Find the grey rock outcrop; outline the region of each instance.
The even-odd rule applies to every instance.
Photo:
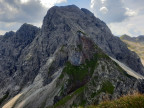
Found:
[[[44,35],[48,35],[47,33],[50,33],[51,29],[52,30],[58,33],[56,34],[60,34],[62,35],[60,36],[58,35],[57,35],[57,39],[59,39],[59,42],[57,43],[61,43],[61,37],[64,36],[63,39],[71,38],[72,37],[66,35],[70,35],[71,32],[75,32],[79,30],[83,31],[84,32],[89,35],[92,40],[106,53],[110,56],[111,56],[122,62],[131,68],[135,71],[143,75],[144,73],[144,68],[141,63],[140,59],[135,53],[130,51],[124,43],[117,37],[113,36],[111,32],[105,23],[97,18],[89,11],[85,9],[80,10],[78,7],[74,6],[70,6],[68,7],[54,7],[49,10],[47,15],[45,17],[43,24],[42,31]],[[63,31],[63,33],[59,33],[59,31]],[[47,28],[50,28],[48,32]],[[52,34],[49,34],[50,39],[51,39],[50,35]],[[50,17],[54,16],[53,17],[53,18]],[[69,32],[68,33],[68,34],[65,33]]]
[[[103,100],[101,97],[103,93],[107,94],[113,98],[117,98],[122,95],[126,94],[130,91],[139,90],[138,88],[144,88],[139,84],[137,83],[137,79],[130,76],[124,71],[114,62],[105,54],[107,54],[126,64],[134,70],[139,73],[144,74],[144,69],[137,55],[129,50],[123,42],[117,37],[113,36],[111,32],[104,22],[97,18],[89,11],[85,9],[80,9],[73,5],[68,6],[60,7],[55,6],[50,9],[49,10],[44,18],[42,28],[40,29],[31,25],[25,24],[15,33],[11,32],[0,38],[0,55],[0,77],[0,94],[1,96],[8,91],[9,93],[8,99],[14,96],[19,93],[23,94],[15,104],[14,108],[25,107],[29,108],[34,107],[45,107],[49,106],[56,105],[59,100],[66,96],[72,95],[73,96],[67,105],[71,105],[74,103],[79,106],[82,100],[78,98],[79,94],[76,94],[82,89],[81,95],[83,96],[86,102],[85,104],[89,104],[94,102],[96,98],[98,98],[97,103]],[[109,85],[112,90],[104,90],[105,83]],[[94,83],[93,85],[90,83]],[[84,87],[88,87],[87,89]],[[92,91],[89,89],[93,89]]]
[[[20,67],[18,61],[21,55],[21,54],[26,47],[27,46],[32,42],[36,35],[39,31],[40,30],[36,27],[28,24],[23,24],[19,30],[16,33],[11,31],[11,32],[6,33],[3,37],[0,38],[0,77],[0,96],[3,96],[4,93],[12,90],[13,88],[13,95],[17,94],[17,93],[20,89],[20,87],[18,86],[13,86],[17,83],[15,82],[19,82],[23,79],[20,76],[21,73],[16,73]],[[18,81],[14,80],[16,79],[15,77],[19,78],[19,80]]]

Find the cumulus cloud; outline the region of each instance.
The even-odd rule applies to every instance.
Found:
[[[23,24],[16,22],[0,22],[0,35],[2,35],[6,33],[7,32],[11,31],[15,31],[19,28],[21,28],[19,27]]]
[[[40,3],[44,6],[49,8],[53,6],[58,3],[66,2],[68,0],[40,0]]]
[[[4,1],[0,1],[0,7],[1,11],[3,11],[3,13],[1,13],[0,17],[0,21],[3,22],[29,22],[34,23],[32,22],[40,21],[40,20],[44,14],[45,14],[47,9],[43,7],[40,3],[40,1],[36,0],[18,0],[20,1],[16,0],[2,0]]]
[[[130,16],[132,16],[136,15],[136,12],[128,8],[123,7],[125,6],[122,0],[91,0],[91,8],[93,12],[94,12],[96,16],[108,23],[119,22],[120,22],[126,19]]]
[[[28,0],[19,0],[22,2],[20,3],[26,3],[30,1]]]
[[[108,0],[101,0],[102,4],[103,4]]]
[[[132,10],[128,8],[126,8],[126,13],[124,13],[128,16],[136,16],[137,14],[137,12]]]
[[[0,0],[0,24],[3,24],[4,26],[4,27],[0,26],[0,30],[3,31],[1,30],[5,30],[7,29],[9,31],[11,27],[13,27],[13,30],[15,30],[19,28],[19,25],[21,25],[26,22],[27,23],[35,24],[39,26],[40,25],[41,25],[43,18],[45,15],[48,9],[58,3],[65,2],[67,1],[65,0]],[[8,24],[13,24],[11,23],[15,23],[16,26],[14,28],[14,26],[5,27]]]
[[[108,11],[109,10],[105,7],[101,7],[100,10],[102,13],[106,14]]]
[[[91,9],[95,14],[98,17],[102,20],[106,22],[112,31],[112,33],[116,35],[120,35],[127,34],[131,36],[136,36],[144,34],[144,25],[143,21],[144,17],[144,0],[91,0]]]
[[[115,35],[120,35],[127,34],[131,36],[136,36],[143,35],[144,33],[144,25],[143,18],[144,20],[144,15],[139,15],[141,16],[135,16],[122,22],[117,23],[113,23],[109,24],[108,25],[112,31]]]
[[[91,0],[91,4],[90,7],[93,8],[94,8],[95,2],[95,0]]]

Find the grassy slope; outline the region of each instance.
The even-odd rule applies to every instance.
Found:
[[[144,44],[143,43],[133,42],[121,39],[123,42],[127,44],[128,48],[132,51],[136,52],[141,59],[143,66],[144,64]]]
[[[86,108],[144,108],[144,95],[140,94],[137,94],[136,92],[136,94],[124,96],[119,99],[112,101],[106,101],[101,103],[97,106],[89,106]],[[79,107],[82,108],[84,107]]]

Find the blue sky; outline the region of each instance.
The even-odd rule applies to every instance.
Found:
[[[144,20],[143,22],[144,16],[144,0],[0,0],[0,35],[2,35],[6,32],[11,30],[15,31],[24,23],[28,23],[41,27],[42,22],[45,15],[49,8],[50,8],[55,5],[60,6],[62,6],[74,4],[81,8],[86,8],[93,12],[95,16],[99,18],[105,22],[109,27],[114,35],[120,35],[127,34],[131,36],[133,36],[144,35]]]

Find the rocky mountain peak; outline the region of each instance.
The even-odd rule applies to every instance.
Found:
[[[49,28],[50,31],[55,30],[56,30],[58,25],[61,24],[65,24],[70,23],[73,21],[69,22],[67,22],[71,20],[75,21],[79,19],[80,17],[84,17],[84,13],[76,6],[74,5],[71,5],[67,6],[59,6],[61,7],[55,6],[48,10],[48,11],[45,17],[44,18],[42,30],[46,29],[45,32],[47,29],[45,28]]]
[[[85,14],[90,16],[94,16],[94,14],[87,9],[83,8],[80,9],[85,13]]]
[[[11,31],[10,32],[6,32],[2,37],[4,38],[4,41],[9,38],[15,35],[15,32]]]
[[[32,40],[35,38],[36,34],[41,30],[37,27],[29,24],[24,23],[20,28],[21,29],[17,30],[15,37],[13,38],[13,42],[14,42],[16,46],[22,45],[25,46],[32,42]]]
[[[18,35],[25,35],[26,36],[25,34],[27,34],[27,37],[28,36],[32,34],[33,33],[38,32],[40,29],[35,26],[34,26],[30,24],[24,23],[19,29],[16,33]]]
[[[102,101],[104,94],[111,99],[115,99],[122,95],[128,94],[129,91],[132,92],[143,86],[138,83],[136,78],[130,75],[125,71],[115,62],[109,57],[111,57],[118,60],[134,70],[139,73],[144,74],[144,69],[137,55],[129,50],[125,44],[117,37],[113,36],[110,30],[106,24],[102,21],[94,16],[92,13],[85,9],[80,9],[74,5],[69,6],[55,6],[48,10],[47,14],[44,18],[42,28],[40,29],[34,26],[27,24],[22,25],[21,27],[12,38],[10,38],[4,43],[0,41],[3,44],[0,48],[0,65],[1,63],[0,70],[0,80],[0,96],[3,96],[6,91],[9,92],[7,100],[18,94],[19,97],[17,101],[15,101],[13,108],[20,108],[25,107],[29,108],[46,107],[54,105],[59,105],[59,103],[63,103],[69,107],[72,105],[81,105],[84,101],[84,106],[95,102],[97,103]],[[60,102],[68,96],[72,97],[66,102]],[[60,105],[63,108],[63,105]]]
[[[22,25],[21,26],[17,32],[21,30],[22,31],[26,29],[26,28],[30,29],[28,28],[37,28],[37,27],[27,23],[25,23]]]
[[[137,41],[142,42],[144,43],[144,35],[140,35],[139,37],[138,35]]]
[[[45,42],[47,41],[51,46],[52,44],[51,48],[53,45],[56,46],[52,48],[54,50],[47,51],[50,52],[54,52],[55,48],[64,44],[74,44],[72,43],[76,41],[73,41],[76,35],[77,31],[79,31],[79,30],[89,35],[89,36],[102,50],[110,56],[117,59],[125,64],[134,70],[139,73],[144,74],[144,67],[142,66],[138,56],[132,52],[128,50],[127,46],[117,37],[113,36],[113,35],[107,25],[102,21],[94,16],[92,13],[85,9],[80,9],[77,7],[73,5],[69,5],[71,6],[59,6],[61,7],[55,6],[48,10],[48,11],[43,21],[42,32],[42,37],[46,38],[44,39],[46,40],[40,40]],[[133,65],[133,64],[134,62],[138,62],[135,64],[139,64],[137,66]],[[129,62],[130,61],[126,59],[129,58],[133,63]]]
[[[12,36],[16,33],[12,31],[9,32],[7,32],[6,31],[5,36],[9,36],[7,37]]]
[[[120,37],[122,38],[131,38],[129,35],[125,34]]]

